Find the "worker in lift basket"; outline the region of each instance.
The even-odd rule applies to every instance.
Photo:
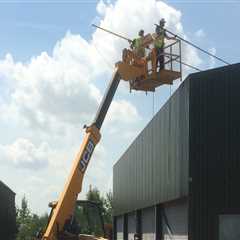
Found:
[[[156,52],[156,70],[159,62],[160,68],[159,66],[159,71],[162,69],[164,69],[164,42],[165,38],[169,40],[173,40],[177,38],[173,37],[169,37],[166,33],[165,29],[164,28],[166,22],[164,18],[162,18],[159,23],[159,25],[157,25],[155,30],[155,34],[153,34],[154,43],[154,47]]]
[[[144,34],[144,30],[140,30],[138,34],[139,36],[139,37],[134,39],[131,43],[131,46],[130,46],[133,50],[133,51],[139,59],[140,58],[144,58],[145,56],[145,48],[143,46]]]
[[[140,79],[145,78],[146,78],[147,74],[146,54],[146,53],[144,45],[144,30],[140,30],[138,34],[139,36],[140,37],[136,38],[132,41],[130,46],[133,51],[133,52],[136,57],[134,60],[135,60],[135,64],[142,66],[143,66],[144,70],[143,76],[136,78],[135,83],[139,82]]]

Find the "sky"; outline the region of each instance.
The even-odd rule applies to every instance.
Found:
[[[91,123],[112,74],[114,63],[120,59],[122,49],[128,46],[127,42],[91,27],[92,22],[133,39],[141,27],[147,32],[154,32],[154,26],[163,16],[167,22],[167,28],[171,30],[231,63],[239,63],[240,49],[238,45],[240,34],[239,30],[240,1],[158,1],[154,0],[78,1],[0,1],[0,125],[0,180],[7,184],[16,194],[16,202],[19,206],[21,198],[25,195],[33,212],[41,214],[48,211],[47,203],[56,199],[63,188],[65,180],[70,170],[72,161],[79,148],[84,132],[83,125]],[[136,137],[179,85],[181,81],[176,81],[173,87],[165,86],[158,89],[153,95],[139,92],[129,93],[128,85],[122,81],[120,85],[102,128],[102,138],[93,155],[83,183],[83,191],[78,198],[83,198],[90,185],[97,187],[103,193],[112,189],[112,167]],[[224,65],[222,63],[202,54],[195,49],[183,44],[183,60],[203,70]],[[195,71],[184,68],[184,76]]]

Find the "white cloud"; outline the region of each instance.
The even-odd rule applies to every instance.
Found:
[[[5,60],[0,63],[0,72],[9,63],[8,67],[12,71],[4,71],[3,80],[9,79],[13,82],[9,97],[10,105],[15,107],[24,117],[28,119],[32,126],[48,129],[51,123],[60,122],[65,122],[73,124],[79,123],[79,119],[85,121],[90,118],[93,112],[96,108],[100,100],[101,96],[100,92],[91,81],[92,67],[90,63],[91,58],[87,56],[89,45],[79,36],[74,36],[68,33],[63,40],[58,43],[54,49],[52,58],[44,52],[39,56],[30,60],[30,62],[25,64],[21,63],[15,63],[8,55]]]
[[[136,119],[139,120],[140,116],[139,116],[137,111],[135,107],[129,102],[125,100],[120,100],[118,101],[114,101],[110,107],[109,112],[108,116],[107,114],[106,122],[113,122],[114,124],[118,123],[121,124],[121,122],[126,124],[131,123],[136,121]]]
[[[98,13],[102,16],[104,16],[106,14],[107,6],[104,2],[103,0],[100,0],[98,3],[96,8]]]
[[[72,124],[77,126],[82,125],[92,119],[100,102],[102,95],[94,83],[95,78],[94,73],[94,68],[96,67],[92,61],[92,49],[90,45],[78,35],[73,35],[69,32],[63,39],[57,43],[51,56],[44,52],[39,56],[31,59],[30,63],[15,63],[12,57],[8,54],[4,60],[0,62],[0,69],[3,81],[8,81],[12,83],[8,91],[9,95],[7,104],[10,109],[15,109],[34,128],[40,128],[47,131],[50,129],[55,128],[60,124],[59,128],[63,127],[62,123]],[[114,100],[113,105],[118,105],[114,113],[119,110],[121,116],[122,108],[126,108],[124,102]],[[135,118],[136,109],[129,103],[127,104],[132,106],[127,110],[132,110]],[[127,118],[132,117],[131,113]]]
[[[2,164],[9,164],[21,169],[24,168],[28,169],[37,170],[47,167],[49,163],[48,154],[50,150],[48,144],[46,143],[42,143],[39,147],[35,146],[32,142],[27,139],[26,139],[21,138],[16,140],[13,144],[7,145],[0,145],[0,152],[1,160]]]

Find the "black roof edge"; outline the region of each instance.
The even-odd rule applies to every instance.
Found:
[[[9,187],[3,182],[0,180],[0,185],[4,186],[7,190],[11,192],[15,195],[17,194]]]
[[[191,73],[186,77],[186,79],[190,78],[190,77],[204,73],[206,74],[207,73],[215,72],[217,71],[230,70],[231,68],[240,67],[240,63],[235,63],[227,65],[216,67],[217,68],[212,68],[197,72]]]

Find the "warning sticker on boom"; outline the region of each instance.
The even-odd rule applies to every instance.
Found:
[[[85,172],[86,169],[92,154],[95,147],[95,146],[92,140],[90,139],[84,151],[81,159],[79,164],[79,168],[82,173]]]

